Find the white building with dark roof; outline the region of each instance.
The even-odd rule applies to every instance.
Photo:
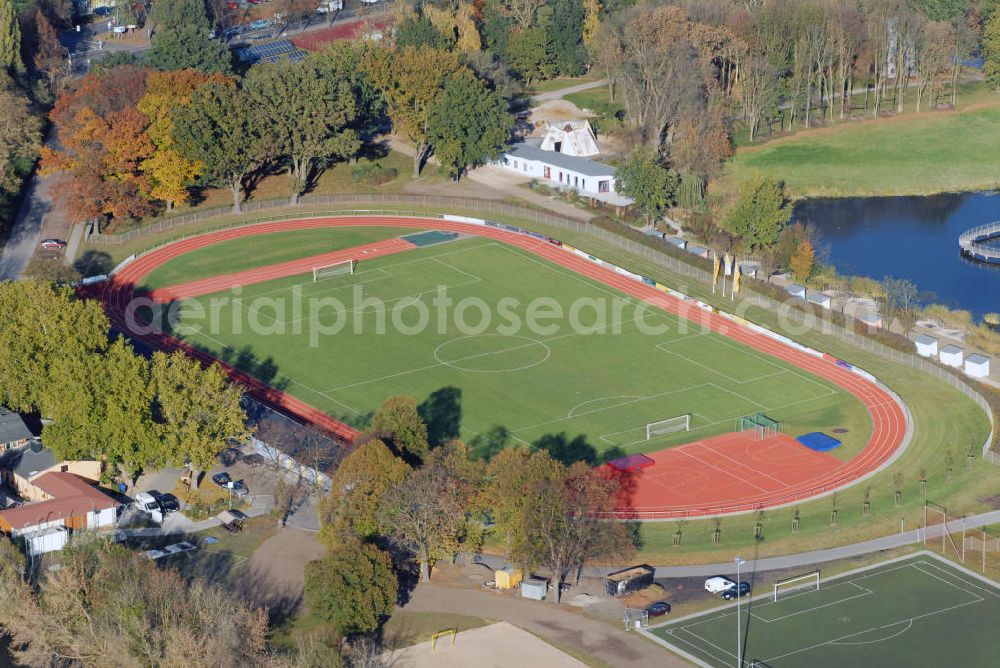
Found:
[[[530,138],[524,141],[514,144],[504,152],[498,162],[499,166],[527,177],[538,180],[551,187],[577,190],[581,195],[617,206],[626,206],[631,204],[632,200],[615,193],[616,168],[587,158],[569,155],[559,152],[543,150],[540,146],[541,140],[537,138]]]
[[[4,407],[0,406],[0,452],[10,449],[27,445],[28,441],[33,435],[25,424],[22,418],[18,413],[11,411]]]

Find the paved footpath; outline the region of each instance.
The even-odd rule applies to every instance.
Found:
[[[918,530],[910,530],[905,532],[893,534],[862,542],[830,548],[774,557],[768,557],[755,560],[749,559],[742,568],[748,572],[760,572],[809,566],[815,564],[849,558],[919,543],[924,535]],[[729,573],[733,568],[733,562],[716,563],[686,566],[656,566],[655,578],[705,577]],[[971,529],[1000,523],[1000,509],[965,518],[965,527]],[[507,562],[502,558],[491,555],[482,555],[478,561],[497,569]],[[601,577],[613,568],[587,568],[584,573],[589,576]],[[962,520],[949,521],[949,529],[954,533],[960,533],[963,525]],[[940,525],[928,527],[927,538],[941,537]]]
[[[508,622],[558,644],[576,648],[616,668],[657,668],[689,667],[689,663],[634,633],[627,632],[608,623],[589,618],[579,613],[569,612],[549,603],[541,603],[484,591],[457,589],[420,584],[403,609],[421,612],[439,612],[466,615]]]

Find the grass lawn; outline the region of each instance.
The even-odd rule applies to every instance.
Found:
[[[142,287],[150,290],[219,275],[282,262],[294,259],[366,244],[393,237],[405,232],[401,228],[385,227],[327,228],[298,230],[270,235],[246,237],[227,241],[210,247],[196,249],[155,270],[145,277]]]
[[[839,387],[663,311],[645,311],[613,289],[507,245],[475,236],[359,263],[355,274],[314,282],[310,273],[243,287],[239,317],[223,293],[184,301],[176,332],[194,344],[356,427],[364,427],[372,411],[389,395],[402,394],[437,402],[446,415],[459,421],[467,443],[498,425],[508,430],[514,443],[546,442],[569,458],[592,459],[604,452],[626,453],[651,451],[733,430],[736,417],[761,410],[783,422],[788,434],[845,427],[844,445],[832,454],[846,460],[866,443],[871,422],[860,402]],[[691,413],[691,430],[646,439],[646,423]],[[549,318],[533,329],[527,325],[535,297],[569,317]],[[338,299],[343,309],[331,305],[310,317],[310,299]],[[384,318],[360,301],[378,299],[390,309]],[[443,313],[436,305],[442,287],[456,307]],[[197,307],[222,314],[214,324],[197,316]],[[295,314],[293,291],[302,295],[301,312]],[[204,250],[228,254],[228,242]],[[427,317],[424,327],[416,326],[422,309]],[[484,321],[480,308],[487,308],[490,320]]]
[[[571,102],[581,109],[594,109],[604,104],[610,103],[610,95],[606,86],[600,87],[566,95],[564,99]]]
[[[992,666],[1000,652],[1000,641],[990,626],[1000,613],[1000,586],[970,575],[926,552],[871,568],[821,581],[820,589],[804,588],[780,594],[776,602],[759,589],[757,601],[743,600],[739,621],[744,633],[743,658],[749,663],[756,659],[773,668],[808,665],[812,668],[838,667],[855,663],[863,651],[864,665],[894,666],[901,665]],[[723,668],[737,661],[735,641],[736,605],[731,603],[718,610],[649,629],[654,636],[712,666]]]
[[[1000,180],[1000,100],[995,97],[948,112],[931,112],[845,124],[798,133],[756,146],[741,148],[727,165],[725,175],[717,187],[724,191],[735,188],[756,173],[770,175],[785,182],[790,194],[795,197],[833,196],[903,195],[994,188]]]

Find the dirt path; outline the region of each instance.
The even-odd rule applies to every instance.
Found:
[[[428,585],[419,585],[403,609],[412,611],[453,613],[506,621],[559,645],[574,647],[613,666],[624,668],[647,668],[654,666],[665,668],[690,666],[687,662],[637,635],[551,604],[507,597],[487,592],[464,589],[453,589]]]
[[[302,600],[305,565],[323,555],[325,548],[317,542],[315,534],[286,526],[263,543],[252,555],[234,583],[234,588],[255,603],[266,606],[274,613],[289,614],[298,608]]]

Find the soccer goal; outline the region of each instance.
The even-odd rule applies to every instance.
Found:
[[[322,279],[345,275],[350,275],[354,273],[356,261],[352,260],[348,260],[340,262],[313,268],[313,274],[314,282]]]
[[[819,591],[820,585],[820,569],[807,573],[778,581],[774,583],[774,601],[777,602],[780,594],[787,592],[806,589]]]
[[[646,425],[646,439],[649,440],[656,436],[674,433],[682,431],[690,431],[690,414],[683,415],[655,422],[650,423]]]
[[[737,419],[736,432],[745,432],[750,431],[754,432],[756,439],[761,440],[781,433],[781,422],[770,418],[761,412],[759,412],[744,416]]]

